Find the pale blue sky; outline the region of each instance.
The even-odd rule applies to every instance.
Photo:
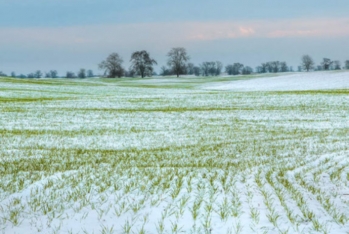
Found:
[[[178,0],[174,1],[162,0],[143,1],[139,0],[32,0],[0,0],[0,70],[9,73],[13,70],[19,73],[26,73],[39,69],[44,70],[57,69],[62,76],[68,70],[76,71],[83,67],[97,71],[97,64],[111,52],[117,52],[124,58],[126,68],[131,53],[136,50],[147,49],[160,65],[156,69],[165,64],[167,51],[176,46],[183,46],[187,48],[193,62],[197,64],[206,60],[221,60],[224,64],[236,62],[241,62],[254,67],[260,63],[270,60],[284,60],[297,67],[301,54],[308,53],[313,56],[318,63],[323,56],[341,60],[349,59],[349,48],[346,43],[349,38],[349,0],[295,0],[291,1],[271,0],[246,0],[242,1],[222,0]]]

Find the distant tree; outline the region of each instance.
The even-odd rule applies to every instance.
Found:
[[[202,74],[202,75],[207,76],[217,76],[221,74],[221,71],[223,67],[222,63],[218,61],[215,62],[213,61],[209,62],[203,62],[200,66]]]
[[[302,71],[302,67],[300,66],[298,66],[297,69],[298,72],[301,72]]]
[[[131,78],[135,76],[136,74],[136,72],[132,69],[130,67],[128,71],[125,70],[124,75],[126,77],[130,77]]]
[[[200,74],[200,67],[198,66],[194,66],[193,69],[193,74],[196,76],[200,76],[201,72]]]
[[[333,62],[333,61],[330,60],[332,59],[324,58],[323,57],[323,62],[321,63],[323,70],[329,70]]]
[[[280,61],[271,61],[273,62],[269,62],[270,72],[277,73],[280,71],[281,71],[281,65]]]
[[[21,74],[17,77],[22,78],[27,78],[27,76],[23,74]]]
[[[76,77],[74,73],[69,71],[66,73],[66,78],[75,78]]]
[[[187,53],[185,48],[179,47],[175,48],[172,48],[168,54],[167,53],[168,59],[168,66],[172,69],[173,73],[177,75],[178,78],[180,76],[178,75],[184,74],[186,70],[186,63],[190,58]]]
[[[268,70],[268,65],[269,67],[268,63],[262,63],[260,67],[260,72],[258,73],[266,73]]]
[[[94,74],[92,70],[91,69],[87,71],[87,77],[91,77],[89,78],[94,77]]]
[[[46,72],[45,74],[45,78],[51,78],[51,76],[50,72]]]
[[[27,78],[35,78],[35,74],[33,73],[29,73],[27,76]]]
[[[291,67],[290,65],[289,70],[290,72],[294,72],[292,65]]]
[[[77,75],[78,73],[77,77],[78,75],[78,78],[86,78],[86,70],[82,68],[78,71]]]
[[[200,65],[201,71],[203,76],[209,76],[210,74],[210,70],[213,68],[211,68],[214,63],[213,64],[210,62],[204,62]]]
[[[314,62],[312,58],[308,55],[303,55],[301,61],[301,65],[305,71],[306,70],[308,72],[314,68]]]
[[[50,77],[53,78],[57,78],[58,76],[58,72],[56,70],[52,70],[48,73],[50,73]]]
[[[40,70],[37,70],[34,74],[34,78],[41,78],[43,74]]]
[[[105,75],[110,78],[114,78],[119,77],[119,78],[123,76],[125,70],[124,69],[122,66],[123,60],[117,53],[113,53],[109,55],[106,60],[103,61],[99,64],[99,68],[103,70]]]
[[[143,78],[146,76],[152,76],[153,70],[153,65],[157,64],[157,62],[153,59],[152,59],[147,51],[143,50],[142,51],[138,51],[134,52],[131,56],[131,61],[130,59],[131,65],[131,69],[133,70]]]
[[[6,74],[1,71],[0,72],[0,76],[5,77],[8,75]]]
[[[173,74],[171,69],[167,68],[166,66],[162,66],[161,69],[160,74],[161,76],[165,76],[172,75]]]
[[[340,61],[336,60],[337,61],[333,61],[333,69],[336,70],[341,70],[341,65]]]
[[[272,62],[267,62],[266,64],[266,68],[269,73],[272,73],[274,71],[273,67]]]
[[[186,70],[188,75],[193,75],[194,73],[194,69],[195,65],[192,63],[188,63],[187,65],[187,69]]]
[[[286,62],[280,62],[280,72],[288,72],[289,70],[289,69]]]
[[[216,61],[216,66],[215,75],[218,76],[220,75],[222,71],[223,65],[220,61]]]
[[[349,69],[349,60],[346,60],[345,63],[345,68],[344,66],[345,69]]]
[[[239,63],[235,63],[232,65],[227,65],[225,68],[226,73],[229,75],[236,75],[241,74],[242,70],[244,66],[243,64]]]
[[[253,73],[253,69],[251,67],[247,66],[245,66],[242,70],[242,74],[244,75],[248,75]]]
[[[11,77],[16,77],[16,73],[15,72],[11,72]]]

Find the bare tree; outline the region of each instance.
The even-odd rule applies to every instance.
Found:
[[[200,76],[201,73],[200,68],[199,66],[194,66],[193,68],[193,72],[195,73],[192,73],[196,76]]]
[[[301,65],[305,71],[306,70],[308,72],[314,68],[314,60],[308,55],[303,55],[301,61]]]
[[[242,70],[242,74],[244,75],[248,75],[253,73],[253,69],[251,67],[247,66],[245,66]]]
[[[186,70],[186,63],[190,58],[187,54],[186,49],[181,47],[176,47],[178,48],[172,48],[170,52],[166,55],[169,57],[168,60],[168,65],[179,78],[180,73],[181,74],[184,74]]]
[[[188,63],[187,66],[187,74],[189,75],[193,75],[194,73],[194,69],[195,65],[192,63]]]
[[[333,62],[332,60],[331,62],[331,60],[327,58],[323,58],[323,62],[321,64],[323,68],[323,70],[329,70]]]
[[[94,77],[93,69],[92,71],[91,69],[87,71],[87,77],[91,77],[89,78]]]
[[[211,65],[212,65],[211,62],[203,62],[200,66],[202,73],[203,76],[209,76],[210,72],[211,68],[212,70]]]
[[[66,78],[75,78],[76,77],[74,73],[69,71],[66,73]]]
[[[112,78],[119,77],[119,78],[123,76],[124,72],[124,68],[122,66],[123,60],[117,53],[113,53],[109,55],[106,60],[103,61],[99,64],[99,68],[105,71],[104,74],[108,76],[106,77]]]
[[[337,61],[333,61],[334,68],[332,69],[337,70],[341,70],[341,65],[340,61],[336,60]]]
[[[40,70],[37,70],[34,74],[34,78],[41,78],[43,74],[42,73]]]
[[[86,78],[86,70],[82,68],[81,68],[78,73],[78,77],[81,78]]]
[[[15,72],[11,72],[11,77],[16,77],[16,73]]]
[[[132,54],[130,62],[131,62],[131,69],[135,70],[138,74],[140,74],[143,79],[146,76],[152,76],[153,70],[153,65],[158,63],[153,59],[151,58],[148,52],[144,50],[141,51],[137,51]]]
[[[289,69],[286,62],[280,62],[280,71],[283,72],[288,72],[289,70]]]
[[[215,75],[218,76],[220,75],[223,67],[223,65],[220,61],[216,61],[216,66]]]
[[[217,61],[216,62],[212,61],[210,62],[204,62],[200,65],[201,69],[202,75],[207,76],[217,76],[221,74],[221,71],[223,67],[223,64],[221,62]]]
[[[349,69],[349,60],[346,60],[345,63],[345,68],[344,66],[345,69]]]
[[[164,66],[161,67],[160,75],[165,76],[172,75],[173,74],[171,70],[171,69],[168,68]]]
[[[58,72],[55,70],[51,70],[50,72],[50,76],[53,78],[57,78],[58,76]]]
[[[228,75],[236,75],[241,74],[242,69],[244,66],[243,64],[239,63],[235,63],[232,65],[227,65],[225,68],[226,73],[228,73]]]

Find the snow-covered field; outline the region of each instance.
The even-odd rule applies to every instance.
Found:
[[[102,79],[69,80],[59,79],[25,80],[6,78],[0,79],[0,233],[224,233],[349,233],[349,102],[348,73],[313,73],[243,80],[235,78],[223,78],[220,89],[250,90],[245,92],[211,90],[220,85],[214,80],[219,78],[183,78],[176,82],[166,78],[157,84],[155,79],[114,80]],[[201,87],[212,87],[208,91]],[[303,85],[296,86],[301,80]]]
[[[250,91],[274,91],[276,90],[281,91],[304,90],[313,90],[336,89],[349,89],[349,72],[315,72],[307,74],[300,73],[289,75],[278,76],[271,78],[270,77],[257,79],[235,81],[222,84],[218,83],[218,84],[204,86],[205,89],[220,90]]]

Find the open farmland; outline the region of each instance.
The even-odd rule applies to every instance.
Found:
[[[291,82],[283,77],[263,76],[203,78],[99,79],[22,79],[0,78],[0,233],[213,233],[349,233],[349,103],[349,72],[330,73],[319,73],[322,78],[329,76],[328,83],[340,76],[336,86],[328,88],[317,84],[313,74],[302,74],[304,81],[308,78],[314,80],[316,89],[312,88],[312,82],[307,82],[301,89],[269,88],[263,89],[258,82],[262,80],[274,83],[280,79]],[[249,85],[247,90],[234,90],[234,82],[240,86]]]

